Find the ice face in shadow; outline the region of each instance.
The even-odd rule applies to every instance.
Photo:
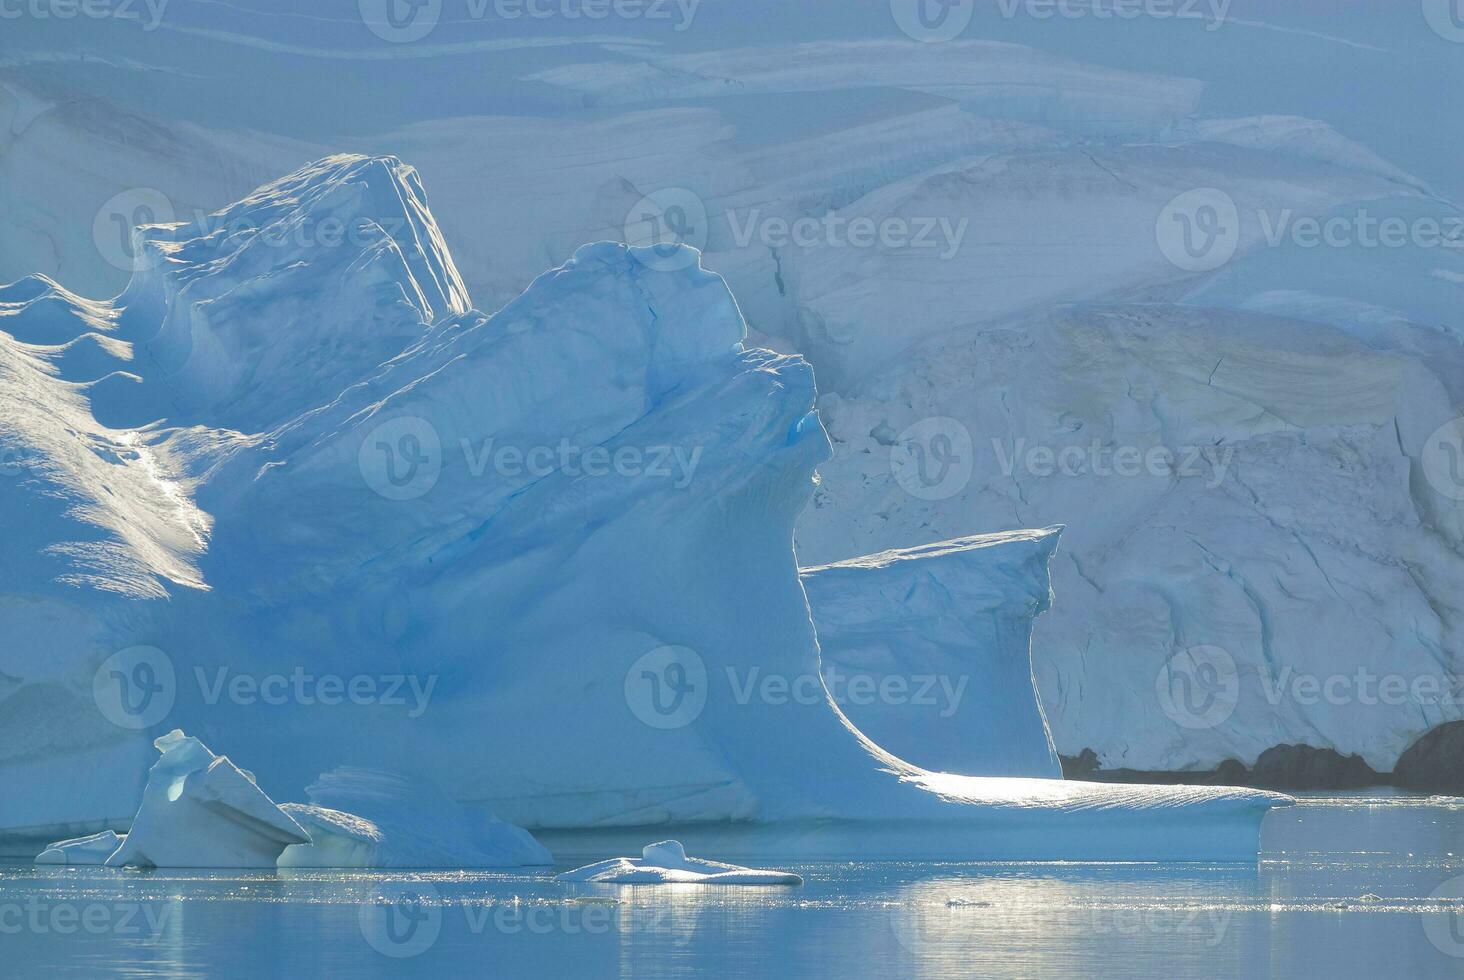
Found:
[[[983,776],[1061,777],[1061,769],[1033,682],[1030,640],[1034,619],[1051,604],[1048,564],[1056,548],[1060,528],[977,536],[882,553],[802,570],[820,648],[822,673],[830,693],[850,720],[876,744],[931,771]]]
[[[157,725],[224,732],[233,751],[270,762],[270,784],[293,796],[336,766],[412,773],[480,817],[492,812],[522,827],[573,830],[682,824],[801,828],[797,846],[811,853],[871,852],[868,828],[881,827],[883,854],[912,857],[1253,859],[1259,818],[1286,797],[1228,789],[1106,787],[1039,779],[985,779],[930,773],[879,748],[826,699],[769,697],[750,677],[819,685],[818,649],[792,546],[793,528],[830,446],[815,410],[813,372],[802,359],[746,347],[742,317],[723,279],[700,268],[696,251],[589,244],[494,316],[453,311],[453,292],[423,289],[451,260],[407,254],[437,246],[393,240],[370,283],[355,262],[328,262],[315,247],[280,267],[254,237],[177,228],[154,234],[167,271],[146,270],[117,303],[92,305],[141,343],[172,336],[169,325],[201,303],[239,303],[205,324],[217,347],[176,367],[138,366],[141,390],[178,391],[178,422],[117,431],[150,451],[107,460],[149,512],[206,514],[191,581],[153,573],[156,599],[139,602],[23,569],[6,587],[40,592],[82,623],[52,655],[42,635],[5,670],[57,720],[30,736],[29,761],[76,752],[68,733],[95,722],[96,705],[56,693],[86,689],[114,652],[145,644],[161,653],[174,680]],[[401,200],[352,183],[405,180],[395,163],[335,157],[263,189],[240,204],[263,215],[296,214],[294,202]],[[0,760],[0,776],[39,785],[29,824],[100,820],[135,801],[135,779],[124,772],[61,792],[25,760]],[[297,327],[321,332],[260,345],[239,341],[268,325],[253,318],[288,301]],[[351,322],[350,382],[314,374],[315,357]],[[155,554],[124,513],[111,546],[133,563]],[[25,531],[44,545],[68,530],[43,521]],[[96,745],[137,745],[123,720]],[[0,827],[18,827],[22,803],[0,802]],[[370,833],[342,825],[343,850],[370,843]],[[194,371],[222,382],[171,388]],[[89,481],[85,492],[104,500],[104,481]],[[91,402],[75,395],[66,409],[82,413]]]

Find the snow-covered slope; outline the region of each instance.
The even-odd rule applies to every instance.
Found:
[[[27,531],[43,544],[92,526],[108,546],[94,580],[68,578],[82,559],[53,548],[55,567],[18,560],[7,567],[6,593],[21,610],[36,593],[76,629],[12,655],[10,701],[27,697],[47,719],[3,768],[6,781],[37,788],[0,802],[0,827],[66,826],[114,816],[137,798],[136,769],[112,767],[80,784],[56,785],[84,730],[99,746],[129,752],[156,725],[187,727],[237,758],[270,759],[270,784],[286,799],[340,765],[413,773],[470,809],[532,827],[577,828],[687,822],[806,826],[807,820],[877,821],[896,832],[887,849],[906,856],[1253,857],[1260,817],[1285,797],[1227,789],[1106,787],[1050,780],[982,779],[932,774],[884,752],[823,699],[783,699],[746,687],[749,676],[819,677],[817,646],[790,541],[828,447],[807,362],[743,345],[744,323],[723,279],[700,268],[694,250],[587,245],[492,317],[466,310],[412,172],[395,160],[333,157],[263,188],[229,213],[251,227],[312,226],[323,214],[413,234],[369,239],[349,261],[323,255],[315,239],[262,248],[256,234],[219,234],[207,223],[142,233],[159,256],[114,303],[94,305],[135,348],[190,338],[183,364],[137,359],[125,392],[177,391],[177,415],[141,429],[151,453],[109,455],[101,472],[70,442],[39,446],[16,491],[48,493],[59,456],[86,499],[104,501],[115,478],[168,520],[202,512],[192,579],[158,568],[147,593],[123,597],[106,585],[154,554],[151,538],[127,537],[132,522],[76,506]],[[16,311],[17,332],[47,328],[46,306]],[[322,354],[355,322],[343,365]],[[23,350],[8,359],[65,388],[75,382],[30,365]],[[324,362],[341,382],[354,364],[361,376],[339,389],[317,377]],[[114,412],[153,403],[98,393]],[[810,850],[848,846],[844,837],[813,838]],[[112,738],[94,732],[98,712],[117,726]],[[20,415],[3,421],[8,439],[26,431]]]
[[[983,776],[1061,777],[1061,770],[1034,687],[1030,645],[1033,620],[1050,605],[1048,565],[1057,546],[1058,528],[968,537],[801,570],[817,632],[823,675],[828,690],[847,717],[871,740],[898,756],[933,771]]]

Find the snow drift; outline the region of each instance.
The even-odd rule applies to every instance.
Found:
[[[0,778],[27,789],[0,802],[0,825],[14,832],[106,821],[135,808],[148,731],[165,725],[209,732],[236,756],[271,760],[270,782],[292,796],[338,766],[412,773],[481,818],[562,830],[671,824],[884,827],[892,856],[1252,859],[1260,817],[1286,797],[1228,789],[1108,787],[1041,779],[984,779],[931,773],[880,749],[823,696],[788,699],[749,678],[773,676],[799,691],[819,685],[818,647],[790,541],[828,447],[807,362],[744,345],[745,324],[723,279],[700,268],[695,250],[587,245],[491,318],[468,308],[413,171],[392,158],[332,157],[257,191],[218,219],[136,232],[140,252],[155,256],[114,303],[83,301],[45,279],[24,280],[5,293],[0,366],[28,386],[0,412],[0,434],[24,448],[25,468],[5,489],[0,625],[31,640],[4,653],[6,750]],[[343,851],[371,844],[369,831],[301,810],[320,827],[338,826]],[[74,367],[61,348],[88,330],[108,341]],[[810,852],[851,847],[848,834],[816,832],[804,840]],[[370,233],[324,241],[318,231],[328,216]]]

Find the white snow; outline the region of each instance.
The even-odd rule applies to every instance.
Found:
[[[237,768],[227,757],[217,756],[196,739],[175,730],[155,740],[161,756],[150,770],[142,803],[127,835],[104,863],[109,867],[218,868],[271,868],[282,851],[289,845],[307,843],[310,836],[259,789],[251,775]]]
[[[681,843],[673,839],[645,845],[641,858],[613,858],[556,875],[556,881],[604,884],[792,885],[802,885],[802,877],[790,872],[753,869],[687,856]]]

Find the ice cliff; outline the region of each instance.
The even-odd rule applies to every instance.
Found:
[[[1059,528],[974,536],[915,548],[891,551],[801,571],[817,632],[823,672],[831,695],[846,715],[872,741],[896,755],[931,770],[972,775],[1061,777],[1061,770],[1036,693],[1032,674],[1031,635],[1035,618],[1051,605],[1048,566],[1057,545]]]
[[[342,156],[312,164],[206,219],[134,232],[142,266],[116,301],[86,301],[39,277],[0,292],[0,437],[19,465],[0,489],[0,630],[17,640],[0,652],[0,778],[21,790],[0,800],[0,825],[10,837],[109,826],[136,810],[152,731],[181,726],[237,757],[268,761],[271,785],[298,800],[321,773],[345,767],[412,773],[475,815],[561,831],[668,824],[788,828],[808,854],[844,854],[872,823],[897,830],[876,849],[895,857],[1253,858],[1260,816],[1287,798],[1230,789],[1113,787],[1032,778],[978,778],[930,771],[880,748],[821,693],[818,645],[792,547],[794,527],[829,451],[806,361],[744,345],[745,324],[724,280],[700,267],[695,250],[586,245],[491,317],[471,309],[412,169],[393,159]],[[1043,596],[1044,537],[1013,570],[1027,604],[968,629],[1016,650]],[[318,827],[338,825],[342,849],[370,843],[370,832],[322,813],[299,812]],[[1029,753],[1040,721],[1022,683],[1017,713]],[[768,676],[815,698],[782,698],[760,683]],[[1022,674],[1020,653],[1001,669]]]

